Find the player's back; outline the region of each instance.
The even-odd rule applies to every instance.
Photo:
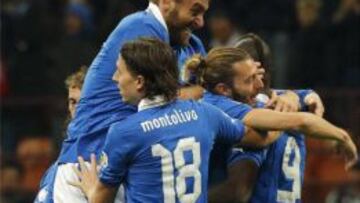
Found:
[[[258,179],[254,190],[250,202],[254,203],[267,202],[271,203],[282,202],[297,203],[301,202],[301,188],[304,176],[305,160],[305,154],[306,152],[304,136],[298,133],[294,133],[284,132],[282,136],[278,140],[268,147],[267,156],[260,169]]]
[[[100,154],[109,126],[121,117],[124,118],[136,112],[136,107],[124,103],[118,89],[117,84],[111,79],[116,69],[116,62],[119,56],[120,51],[123,44],[132,40],[136,40],[140,37],[151,37],[159,39],[165,42],[169,42],[169,37],[166,30],[150,11],[146,10],[132,14],[122,19],[118,25],[109,36],[103,45],[100,51],[92,63],[89,69],[85,79],[79,104],[77,106],[75,116],[68,127],[68,137],[64,142],[59,160],[61,163],[76,162],[78,156],[83,156],[87,161],[91,153]]]
[[[104,184],[116,185],[120,184],[121,180],[126,190],[126,196],[127,202],[207,202],[207,193],[208,165],[210,153],[214,141],[217,136],[221,132],[218,120],[222,113],[214,107],[208,108],[210,105],[192,101],[177,101],[161,106],[143,110],[112,126],[104,150],[108,161],[101,171],[100,179]],[[240,139],[240,137],[235,136],[234,139]],[[229,142],[231,139],[223,141]]]
[[[228,159],[231,159],[232,151],[233,146],[229,144],[223,143],[215,143],[213,151],[211,153],[209,171],[209,187],[212,187],[222,182],[227,179]],[[228,115],[233,118],[241,120],[246,114],[252,110],[251,107],[243,103],[235,101],[225,96],[216,94],[206,91],[203,96],[202,101],[206,102],[213,105],[217,107],[223,111]]]

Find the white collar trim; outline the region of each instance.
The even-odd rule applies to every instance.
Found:
[[[167,26],[165,20],[166,19],[164,19],[159,7],[154,3],[152,2],[150,2],[148,8],[146,10],[147,12],[151,12],[155,17],[163,26],[166,30],[167,32],[168,30]]]
[[[139,113],[140,111],[164,105],[168,103],[162,95],[157,95],[159,96],[155,96],[153,100],[146,98],[142,99],[138,105],[138,109]]]

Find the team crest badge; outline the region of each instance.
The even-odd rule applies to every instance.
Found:
[[[101,168],[103,168],[107,167],[108,163],[108,158],[107,154],[103,151],[100,158],[100,164]]]

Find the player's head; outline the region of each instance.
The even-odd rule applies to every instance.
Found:
[[[153,2],[158,4],[163,14],[170,33],[171,43],[175,45],[188,45],[189,41],[192,31],[200,28],[204,26],[204,15],[209,6],[209,0],[153,0]]]
[[[5,196],[18,195],[19,190],[21,181],[22,181],[22,177],[23,171],[21,165],[15,161],[7,160],[3,161],[0,167],[0,180],[2,184],[0,186],[0,195],[4,197]]]
[[[117,62],[117,70],[115,73],[113,78],[117,83],[124,101],[131,104],[138,104],[142,98],[147,98],[151,99],[157,95],[163,95],[168,101],[173,99],[177,96],[178,80],[178,70],[176,57],[171,47],[165,43],[156,39],[148,38],[142,38],[137,40],[127,43],[122,47],[120,56]]]
[[[271,54],[270,49],[266,42],[257,35],[252,33],[242,35],[235,45],[235,47],[240,48],[246,51],[254,60],[259,62],[261,63],[261,67],[265,69],[266,73],[264,79],[261,81],[259,77],[259,82],[263,82],[264,84],[262,87],[258,85],[259,89],[254,93],[258,94],[261,91],[268,93],[270,90],[270,80],[271,58]]]
[[[81,66],[79,70],[76,72],[67,77],[67,78],[65,81],[66,88],[68,89],[68,109],[70,113],[71,118],[73,118],[75,113],[76,106],[78,103],[80,99],[80,97],[82,86],[83,85],[85,76],[87,71],[87,67],[85,66]]]
[[[258,84],[256,79],[258,72],[258,65],[244,50],[237,48],[215,48],[209,52],[206,58],[202,58],[200,55],[195,56],[187,62],[187,68],[196,72],[197,78],[199,78],[198,82],[202,84],[204,88],[211,92],[227,96],[239,101],[247,102],[248,97],[252,95],[257,88]]]

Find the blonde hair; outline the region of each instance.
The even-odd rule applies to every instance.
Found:
[[[66,88],[79,88],[81,90],[83,85],[86,73],[88,68],[86,68],[88,67],[83,65],[83,66],[80,67],[79,70],[68,76],[65,81]]]
[[[234,76],[233,63],[240,62],[251,58],[244,50],[238,48],[226,47],[224,48],[215,48],[211,50],[205,58],[199,55],[195,55],[191,58],[185,63],[185,69],[192,73],[196,76],[196,83],[202,86],[209,91],[213,91],[217,84],[222,83],[232,85]]]

